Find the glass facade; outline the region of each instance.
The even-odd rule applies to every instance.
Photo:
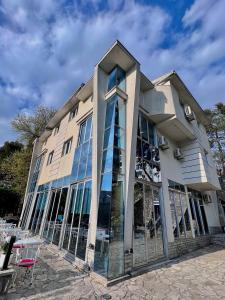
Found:
[[[138,124],[137,139],[136,154],[136,158],[135,177],[140,180],[143,180],[156,183],[161,182],[160,160],[159,155],[159,151],[157,147],[157,140],[153,123],[149,120],[147,118],[142,112],[139,112]]]
[[[37,194],[31,218],[31,220],[29,228],[35,234],[39,234],[39,232],[45,207],[47,198],[48,192],[42,192]]]
[[[195,234],[196,235],[204,235],[209,233],[208,225],[203,202],[203,197],[201,193],[197,191],[189,189],[188,188],[189,194],[189,200],[191,212],[192,222],[194,228]]]
[[[183,185],[173,181],[169,180],[169,189],[170,205],[172,220],[173,233],[175,238],[186,237],[191,237],[192,235],[191,228],[189,211],[188,207],[187,196],[185,192],[185,189]]]
[[[95,248],[95,253],[94,270],[107,278],[114,278],[123,274],[124,270],[124,197],[125,155],[125,105],[123,100],[118,95],[114,95],[107,103],[105,122],[105,127],[102,160],[102,167],[101,186],[99,202],[97,228],[97,232]]]
[[[139,266],[147,263],[153,260],[160,259],[163,255],[163,244],[162,227],[162,223],[160,207],[160,202],[159,187],[153,185],[148,183],[136,182],[134,188],[134,214],[133,253],[133,260],[134,266]]]
[[[121,90],[125,91],[126,89],[126,84],[125,80],[126,78],[126,74],[124,70],[123,70],[118,66],[117,66],[109,73],[108,78],[108,91],[109,91],[115,87],[118,86]]]

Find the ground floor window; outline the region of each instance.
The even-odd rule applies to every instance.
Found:
[[[65,207],[68,190],[67,186],[66,188],[64,188],[53,190],[51,192],[50,198],[50,202],[48,208],[47,216],[44,227],[43,237],[44,237],[50,242],[51,242],[56,245],[59,245],[60,236],[61,232],[62,224],[63,223]]]
[[[42,193],[37,193],[33,210],[32,214],[29,228],[33,233],[38,234],[39,232],[42,221],[43,216],[46,203],[47,199],[48,192],[40,192]]]
[[[173,234],[175,238],[187,237],[191,237],[192,236],[190,220],[187,197],[184,186],[178,183],[169,180],[169,196],[171,213]]]
[[[33,197],[33,193],[30,193],[27,195],[26,202],[22,218],[21,223],[21,228],[24,229],[25,229],[25,228],[27,221],[30,210]]]
[[[200,193],[196,191],[190,191],[189,196],[190,194],[189,199],[191,211],[193,227],[195,232],[195,235],[204,235],[209,233],[208,225],[206,216],[203,202],[201,193]]]
[[[62,247],[70,253],[75,256],[85,261],[86,247],[88,235],[89,222],[91,199],[91,181],[88,181],[77,184],[72,185],[70,197],[69,202],[68,211],[66,219],[65,228]]]
[[[146,263],[154,259],[163,255],[163,248],[162,225],[162,221],[160,207],[160,198],[159,187],[149,184],[145,184],[141,182],[136,182],[134,188],[134,203],[133,240],[133,252],[134,266],[138,266]]]

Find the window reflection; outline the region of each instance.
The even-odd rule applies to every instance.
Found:
[[[154,129],[154,125],[145,117],[143,113],[139,112],[137,139],[136,152],[136,163],[135,174],[136,178],[151,182],[161,182],[160,160],[159,155],[159,151],[155,144]]]
[[[124,248],[123,244],[124,236],[123,228],[124,224],[124,184],[125,148],[124,150],[125,142],[125,106],[123,100],[118,97],[120,96],[113,96],[107,104],[105,122],[104,143],[102,157],[102,169],[101,188],[99,201],[96,242],[95,247],[95,254],[94,267],[95,271],[108,278],[114,278],[123,274],[124,270]]]
[[[126,74],[124,70],[123,70],[118,66],[116,66],[110,73],[108,76],[108,91],[110,91],[113,87],[117,86],[121,89],[125,91],[126,86],[125,85],[125,78]]]
[[[185,189],[183,185],[173,181],[169,180],[169,188],[170,206],[172,219],[173,233],[175,238],[184,237],[190,237],[192,236],[190,223],[190,218],[187,199],[186,196]]]

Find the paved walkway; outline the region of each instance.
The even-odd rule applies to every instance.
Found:
[[[117,300],[124,299],[152,299],[156,300],[160,299],[171,300],[196,300],[207,299],[212,300],[221,299],[225,299],[225,249],[219,246],[213,245],[188,254],[158,269],[130,279],[108,288],[104,287],[86,274],[78,271],[62,258],[48,251],[45,246],[42,252],[42,260],[36,271],[36,278],[32,287],[28,287],[27,280],[23,284],[19,275],[16,289],[11,289],[7,297],[8,300],[25,299],[65,300],[82,299],[109,299],[108,294],[113,299]]]

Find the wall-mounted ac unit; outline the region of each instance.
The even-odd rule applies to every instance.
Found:
[[[185,115],[188,120],[188,121],[192,121],[196,118],[195,117],[194,113],[189,105],[185,105],[184,108]]]
[[[184,156],[180,148],[176,148],[174,152],[174,157],[179,160],[180,160],[184,158]]]
[[[160,149],[165,150],[169,148],[169,145],[167,140],[164,136],[160,136],[162,137],[159,137],[158,141],[158,145]]]
[[[213,203],[212,202],[212,200],[211,195],[205,194],[203,196],[203,200],[205,204]]]

